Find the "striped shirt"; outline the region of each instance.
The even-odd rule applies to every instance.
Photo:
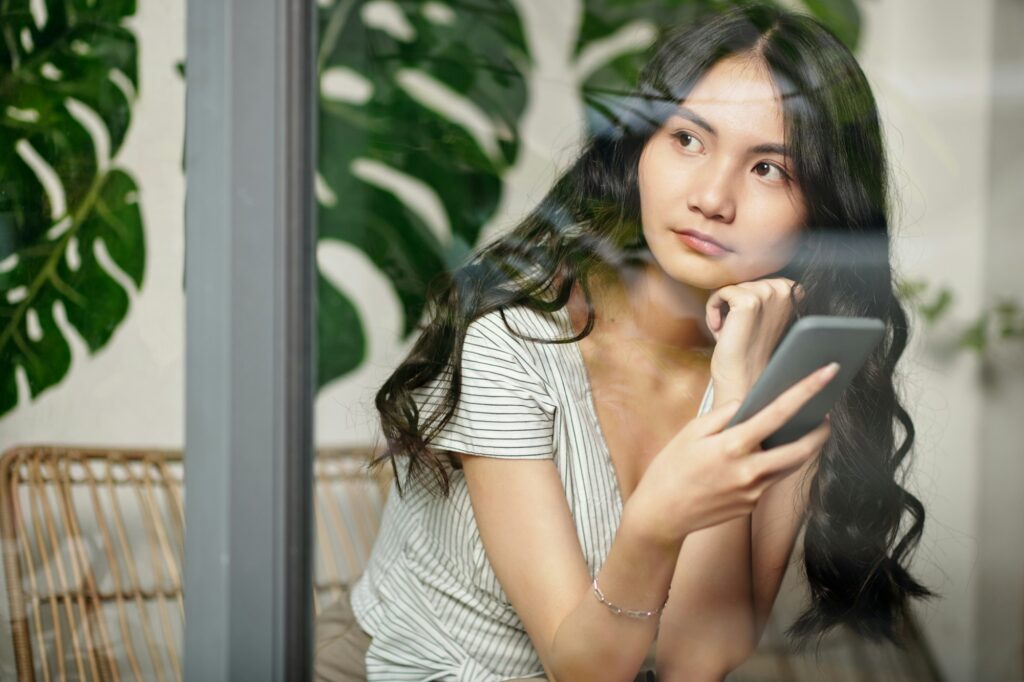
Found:
[[[392,486],[366,570],[353,587],[351,598],[355,619],[372,638],[366,657],[368,681],[445,680],[492,682],[519,677],[544,676],[544,669],[522,623],[498,581],[484,551],[462,471],[447,465],[451,486],[450,498],[403,484],[404,500]],[[544,344],[521,339],[509,332],[498,310],[474,320],[468,327],[462,354],[462,394],[451,419],[430,445],[434,448],[481,456],[529,460],[553,460],[559,473],[590,575],[595,575],[607,556],[620,521],[623,505],[613,464],[598,419],[581,351],[576,343]],[[538,338],[565,338],[574,334],[566,307],[549,315],[520,306],[504,309],[507,322],[522,335]],[[437,409],[445,382],[450,380],[450,368],[438,378],[413,393],[423,415]],[[710,409],[713,392],[709,382],[698,415]],[[399,476],[403,476],[405,460],[400,458]]]

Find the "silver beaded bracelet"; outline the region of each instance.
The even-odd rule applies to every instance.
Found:
[[[600,602],[606,605],[611,611],[617,615],[623,615],[637,619],[643,619],[655,616],[660,616],[667,604],[667,597],[665,602],[661,607],[655,611],[640,611],[624,609],[611,603],[606,599],[598,586],[597,578],[595,575],[592,585],[594,594]]]

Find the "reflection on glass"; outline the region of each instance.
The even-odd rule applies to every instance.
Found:
[[[374,2],[357,13],[340,2],[323,11],[320,191],[322,239],[334,235],[374,262],[398,295],[401,321],[386,331],[415,334],[373,396],[383,444],[372,452],[378,481],[395,475],[382,510],[376,483],[363,482],[361,510],[380,523],[358,577],[319,608],[315,666],[324,679],[507,679],[541,677],[601,679],[718,679],[774,659],[804,656],[819,639],[834,643],[826,665],[847,665],[851,647],[895,673],[930,679],[933,663],[909,607],[915,599],[936,596],[909,568],[924,529],[925,507],[905,484],[914,425],[898,390],[896,371],[911,330],[891,256],[889,171],[875,96],[850,48],[859,38],[857,27],[757,4],[716,12],[673,12],[667,7],[626,17],[592,2],[584,9],[571,82],[581,87],[587,114],[582,146],[542,199],[509,228],[478,241],[479,227],[493,216],[501,173],[513,174],[529,112],[520,82],[535,55],[516,18],[551,41],[530,19],[531,3],[488,11],[429,3],[416,7]],[[821,425],[786,446],[760,445],[828,381],[821,373],[803,378],[749,422],[726,426],[793,322],[807,315],[876,318],[887,330]],[[338,345],[345,276],[338,262],[358,263],[351,251],[329,254],[323,246],[321,271],[337,273],[321,306],[321,343]],[[318,505],[321,571],[355,534]],[[796,545],[808,598],[785,617],[774,607]],[[635,41],[617,59],[611,38]],[[391,325],[390,309],[374,310]]]

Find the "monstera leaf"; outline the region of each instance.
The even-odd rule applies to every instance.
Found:
[[[131,106],[138,84],[136,42],[131,32],[121,24],[136,11],[134,0],[45,0],[6,0],[0,4],[0,103],[0,276],[0,415],[17,405],[16,369],[23,368],[33,398],[62,379],[70,368],[70,348],[54,316],[58,305],[92,353],[105,346],[128,310],[128,293],[102,262],[106,257],[139,288],[144,274],[145,247],[135,181],[125,172],[111,166],[130,122]]]
[[[587,53],[599,42],[612,40],[621,32],[638,36],[646,35],[647,40],[636,40],[585,73],[581,73],[581,96],[585,104],[586,122],[590,134],[599,134],[627,115],[630,104],[625,98],[634,86],[648,48],[666,28],[693,20],[701,13],[712,8],[723,8],[735,3],[706,0],[585,0],[583,17],[576,45],[575,56],[578,64],[588,65]]]
[[[831,29],[842,42],[852,51],[856,51],[860,39],[861,17],[860,11],[854,0],[803,0],[806,10]]]
[[[583,17],[575,52],[578,61],[587,63],[586,54],[596,44],[613,38],[620,32],[637,34],[645,27],[652,29],[648,32],[649,40],[637,41],[582,75],[581,96],[584,100],[588,130],[594,135],[615,124],[622,116],[627,115],[631,104],[625,97],[633,87],[649,46],[665,28],[691,21],[705,11],[716,10],[720,11],[742,3],[735,0],[585,0]],[[852,50],[856,49],[860,31],[860,14],[854,0],[804,0],[804,10],[825,24]]]
[[[316,68],[320,78],[318,195],[320,199],[320,239],[343,241],[362,253],[388,278],[402,306],[406,337],[420,324],[426,284],[436,275],[461,263],[500,204],[503,175],[517,159],[519,122],[527,103],[526,76],[531,60],[518,13],[510,0],[447,3],[434,0],[323,0],[318,3],[320,42]],[[135,13],[135,0],[5,0],[0,6],[0,103],[0,291],[0,415],[16,406],[16,368],[24,369],[33,398],[67,375],[71,351],[58,323],[60,310],[93,352],[105,345],[128,311],[128,292],[109,270],[118,268],[136,288],[142,286],[145,246],[135,183],[126,172],[111,166],[125,136],[138,83],[136,43],[123,21]],[[704,8],[730,5],[712,0],[585,0],[576,54],[581,64],[566,86],[578,89],[587,106],[589,127],[601,126],[633,82],[647,46],[661,28],[685,20]],[[366,341],[359,313],[346,294],[320,274],[318,281],[318,387],[353,370],[363,361]],[[806,0],[806,5],[853,46],[860,30],[854,0]],[[649,37],[594,58],[590,48],[641,21],[652,27]],[[438,209],[431,220],[413,207],[399,185],[430,197]]]
[[[518,123],[526,104],[525,78],[531,62],[516,9],[509,0],[443,3],[432,0],[328,0],[320,11],[320,47],[317,66],[320,79],[320,238],[344,241],[365,254],[388,278],[404,311],[404,335],[409,336],[419,324],[427,281],[445,269],[456,266],[477,242],[481,227],[492,217],[501,197],[503,173],[514,163],[519,145]],[[586,106],[588,128],[595,133],[621,112],[622,102],[634,83],[647,47],[665,27],[689,20],[703,10],[736,4],[719,0],[584,0],[574,70],[565,85],[577,89]],[[365,355],[365,338],[358,311],[345,294],[321,276],[319,280],[319,386],[356,369]],[[408,184],[427,189],[441,208],[452,238],[440,240],[423,216],[402,200],[382,169]],[[852,0],[806,0],[808,9],[831,26],[847,41],[856,40],[860,19]],[[437,102],[437,94],[476,111],[476,127]],[[618,41],[616,34],[646,27],[648,40]],[[611,50],[591,50],[601,43],[616,43]]]
[[[495,212],[502,193],[502,176],[516,157],[519,145],[517,128],[527,100],[524,72],[530,62],[519,17],[509,0],[444,4],[417,0],[380,2],[339,1],[321,9],[318,66],[321,88],[319,115],[320,159],[320,239],[341,240],[361,251],[389,278],[404,313],[404,335],[412,333],[420,319],[427,283],[437,274],[460,262],[477,241],[481,228]],[[365,344],[358,313],[347,297],[321,276],[319,286],[319,385],[353,370],[363,359]],[[394,190],[387,178],[403,178],[431,194],[442,210],[452,237],[442,236]]]

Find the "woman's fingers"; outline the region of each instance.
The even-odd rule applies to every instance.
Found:
[[[801,284],[789,278],[778,277],[728,285],[713,292],[706,303],[706,323],[713,332],[720,331],[725,314],[735,307],[758,308],[767,304],[773,299],[789,300],[792,289],[797,301],[804,299],[805,291]]]
[[[806,290],[801,284],[796,282],[792,282],[791,289],[798,303],[799,302],[803,301],[806,296]]]
[[[689,424],[693,425],[694,431],[697,437],[704,437],[719,433],[726,427],[729,421],[737,411],[741,403],[739,400],[733,400],[715,408],[709,411],[697,419],[692,420]]]
[[[838,372],[839,364],[831,363],[802,379],[781,394],[774,400],[750,418],[728,430],[736,438],[749,450],[762,442],[787,422],[807,401],[821,390]]]
[[[798,468],[812,456],[818,452],[827,440],[831,432],[830,422],[826,420],[817,427],[800,438],[785,444],[757,454],[754,459],[761,469],[759,477],[765,487],[771,484],[776,479],[787,475]]]
[[[722,331],[726,316],[739,311],[756,313],[765,304],[761,297],[766,295],[760,290],[737,284],[726,286],[713,292],[705,305],[707,326],[717,335]]]
[[[705,321],[709,329],[715,334],[720,331],[724,318],[724,314],[728,308],[728,294],[731,289],[736,289],[735,285],[729,285],[713,292],[706,302],[706,317]]]

